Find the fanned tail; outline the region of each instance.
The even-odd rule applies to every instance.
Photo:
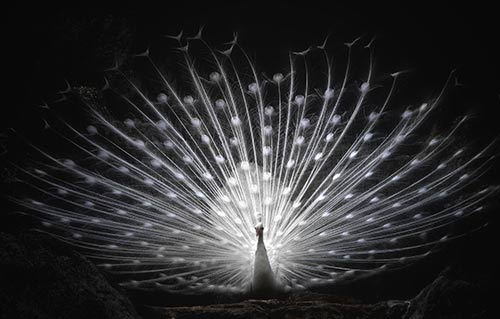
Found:
[[[433,111],[442,103],[445,87],[436,98],[401,109],[393,101],[402,73],[394,73],[379,84],[374,80],[372,49],[369,45],[367,72],[360,76],[351,66],[354,43],[347,45],[347,64],[341,74],[334,74],[334,66],[323,45],[319,50],[289,56],[289,67],[285,75],[277,73],[271,79],[260,75],[250,58],[234,40],[229,51],[216,52],[202,39],[201,34],[180,50],[185,66],[184,76],[162,71],[146,53],[137,58],[146,60],[152,72],[143,81],[155,77],[147,91],[123,71],[118,71],[113,80],[120,85],[111,92],[79,92],[94,121],[83,131],[64,121],[66,127],[56,132],[61,142],[73,149],[63,158],[33,146],[43,158],[34,169],[19,168],[25,173],[25,181],[32,189],[33,199],[13,199],[26,208],[40,213],[46,231],[80,248],[100,265],[126,278],[123,284],[157,287],[174,291],[202,290],[245,291],[251,282],[255,243],[253,226],[260,219],[266,226],[268,254],[273,269],[278,269],[278,280],[293,289],[335,281],[352,275],[377,271],[391,264],[423,257],[441,244],[467,232],[455,227],[459,222],[481,211],[486,198],[496,191],[495,187],[477,188],[477,181],[490,165],[489,146],[477,152],[456,146],[456,134],[467,118],[460,119],[446,134],[428,134]],[[202,51],[210,62],[198,63],[192,54],[193,46]],[[308,55],[317,53],[324,62],[310,61]]]

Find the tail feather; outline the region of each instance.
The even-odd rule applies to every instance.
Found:
[[[467,118],[461,120],[445,134],[429,136],[427,127],[434,111],[443,101],[444,88],[435,99],[420,102],[418,107],[396,108],[394,101],[401,73],[390,77],[388,83],[375,83],[373,71],[373,56],[369,54],[369,66],[360,83],[353,80],[352,53],[358,47],[354,43],[348,47],[346,68],[338,81],[328,55],[324,52],[324,64],[317,61],[311,66],[305,56],[289,55],[289,70],[265,81],[247,54],[235,43],[231,54],[219,54],[198,37],[201,45],[211,59],[209,65],[198,66],[189,48],[182,52],[188,80],[174,85],[149,56],[144,56],[161,86],[156,96],[152,97],[124,73],[118,71],[128,89],[111,87],[113,103],[121,108],[116,114],[102,107],[107,101],[82,96],[94,121],[83,132],[66,122],[59,138],[75,152],[68,160],[35,147],[43,159],[32,169],[21,168],[34,199],[13,199],[30,210],[39,212],[45,230],[78,247],[104,267],[127,278],[124,284],[159,287],[170,290],[246,290],[251,282],[255,242],[253,226],[259,218],[266,226],[269,259],[273,269],[279,269],[278,280],[293,289],[331,282],[359,273],[369,273],[383,269],[389,264],[420,258],[449,240],[467,231],[454,229],[458,222],[481,212],[485,199],[497,191],[493,186],[477,191],[478,182],[492,161],[487,158],[491,145],[477,152],[467,148],[457,148],[456,135]],[[324,74],[318,89],[315,81]]]

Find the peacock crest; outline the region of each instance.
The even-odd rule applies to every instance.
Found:
[[[463,117],[445,132],[432,132],[433,113],[442,104],[448,83],[430,100],[415,99],[402,107],[397,98],[403,71],[381,76],[374,73],[373,42],[364,46],[361,40],[346,44],[340,52],[345,59],[334,60],[324,45],[302,52],[289,52],[287,70],[268,76],[258,70],[253,61],[235,40],[222,50],[215,50],[200,36],[187,40],[182,35],[173,40],[180,48],[170,55],[182,60],[183,72],[166,69],[146,51],[134,59],[145,65],[136,79],[121,65],[108,71],[105,89],[71,88],[85,106],[88,124],[84,126],[60,119],[47,129],[64,145],[64,152],[51,152],[36,144],[36,165],[19,167],[23,172],[23,183],[29,187],[28,198],[12,199],[41,218],[42,230],[78,247],[100,266],[124,278],[123,285],[157,288],[181,292],[194,290],[239,292],[251,289],[257,245],[255,224],[264,225],[268,261],[276,281],[286,289],[300,289],[373,273],[424,257],[450,240],[476,228],[463,226],[463,221],[481,213],[485,199],[495,191],[496,187],[481,187],[478,179],[490,166],[489,146],[479,150],[457,147],[456,136],[468,117]],[[76,99],[68,98],[64,103],[73,105]]]

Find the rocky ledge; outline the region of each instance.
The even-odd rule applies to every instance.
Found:
[[[19,235],[0,233],[0,318],[5,319],[24,318],[28,319],[57,318],[88,319],[95,318],[118,319],[130,319],[138,317],[132,304],[124,294],[111,285],[103,274],[89,261],[66,245],[46,235],[35,233],[30,233]]]

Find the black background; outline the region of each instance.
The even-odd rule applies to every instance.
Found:
[[[231,40],[233,31],[239,32],[240,42],[255,58],[261,69],[270,74],[284,70],[286,66],[286,55],[289,50],[300,51],[323,42],[326,35],[330,34],[330,43],[350,42],[360,35],[366,44],[372,37],[376,37],[376,56],[377,70],[387,73],[408,69],[424,81],[422,87],[430,88],[425,94],[435,94],[442,86],[451,70],[456,69],[458,81],[465,86],[461,97],[469,102],[459,110],[462,114],[471,113],[482,118],[477,136],[495,135],[497,128],[500,89],[497,9],[492,6],[461,3],[447,4],[427,4],[423,2],[391,4],[326,1],[276,1],[180,2],[162,1],[160,5],[139,5],[63,6],[21,5],[7,10],[6,40],[4,64],[4,80],[8,80],[6,93],[9,98],[3,109],[2,123],[5,128],[28,120],[29,108],[48,100],[56,92],[65,88],[64,78],[74,85],[90,80],[102,79],[102,70],[113,64],[108,53],[114,49],[122,49],[130,43],[129,52],[137,53],[161,43],[164,35],[178,33],[182,28],[187,35],[194,35],[200,25],[205,25],[205,36],[215,45]],[[104,25],[108,25],[107,32],[102,31]]]
[[[457,80],[462,84],[457,90],[456,105],[448,105],[448,111],[437,114],[443,122],[462,114],[475,114],[470,127],[469,140],[484,143],[500,135],[500,58],[497,11],[493,6],[459,3],[437,5],[420,2],[381,5],[377,3],[350,2],[342,4],[336,1],[272,1],[185,2],[170,3],[164,0],[161,6],[143,4],[135,6],[64,6],[20,5],[6,10],[4,49],[8,56],[4,58],[3,77],[6,97],[1,106],[1,129],[12,128],[35,137],[43,126],[43,110],[36,106],[56,98],[56,92],[65,88],[64,78],[74,84],[102,81],[102,70],[112,64],[109,52],[126,47],[129,52],[137,52],[161,42],[163,35],[176,34],[182,29],[188,34],[195,34],[200,25],[205,25],[206,36],[214,43],[231,41],[233,31],[239,32],[242,46],[254,55],[261,69],[271,74],[282,70],[286,65],[286,55],[289,50],[305,50],[308,46],[321,44],[328,33],[332,42],[349,42],[361,35],[366,42],[376,36],[378,70],[388,73],[409,68],[424,87],[421,93],[431,95],[441,88],[451,70],[457,68]],[[410,281],[414,283],[440,267],[447,258],[457,258],[462,262],[474,262],[479,272],[484,266],[492,267],[491,255],[495,253],[497,223],[492,219],[492,226],[483,232],[457,244],[440,260],[412,271],[414,276]],[[1,228],[6,231],[16,232],[25,227],[24,220],[6,218]],[[497,164],[490,172],[487,178],[491,183],[498,183],[499,170]],[[6,214],[14,208],[5,202],[7,209],[2,212]],[[111,25],[106,33],[102,31],[105,24]],[[11,149],[10,153],[20,152]],[[117,36],[124,29],[124,34]]]

